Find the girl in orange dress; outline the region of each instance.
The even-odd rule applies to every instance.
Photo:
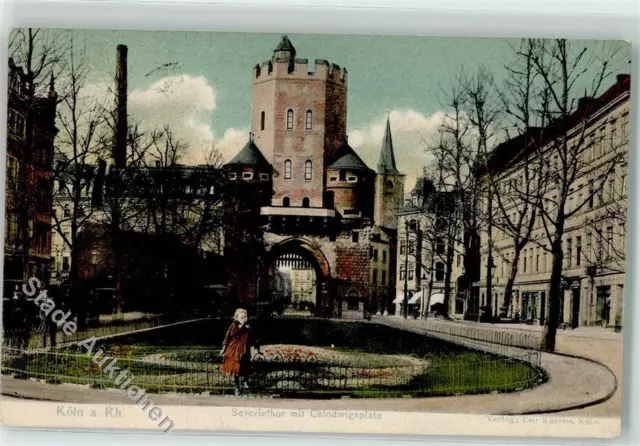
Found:
[[[225,336],[222,349],[220,353],[223,355],[223,364],[221,369],[223,373],[232,375],[234,379],[235,395],[238,396],[242,393],[242,387],[248,390],[248,378],[250,370],[251,348],[253,346],[260,352],[259,346],[250,327],[247,323],[248,319],[247,311],[243,309],[237,309],[234,315],[234,319]]]

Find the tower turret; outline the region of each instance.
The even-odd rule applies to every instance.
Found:
[[[284,35],[274,51],[274,61],[279,62],[291,62],[295,61],[296,51],[294,47],[288,37]]]

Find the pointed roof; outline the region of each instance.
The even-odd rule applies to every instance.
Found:
[[[239,165],[248,166],[267,167],[271,168],[271,164],[266,159],[253,140],[253,135],[250,135],[249,141],[246,144],[234,158],[225,165]]]
[[[345,139],[340,146],[337,152],[337,159],[335,162],[328,166],[328,168],[335,169],[365,170],[371,170],[357,154],[348,144]]]
[[[378,173],[395,174],[400,174],[397,168],[394,153],[389,116],[387,119],[385,134],[383,140],[380,156],[377,168]]]
[[[293,53],[295,53],[295,49],[288,37],[284,34],[280,42],[277,46],[274,51],[289,51]]]

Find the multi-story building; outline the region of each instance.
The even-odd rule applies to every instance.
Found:
[[[273,283],[267,276],[280,266],[284,267],[291,262],[303,262],[314,272],[316,305],[321,313],[344,317],[362,317],[365,310],[375,311],[388,305],[394,281],[395,250],[388,248],[394,244],[396,227],[395,214],[404,194],[404,177],[396,168],[389,122],[382,146],[377,172],[368,167],[348,144],[346,130],[347,70],[320,58],[313,63],[296,57],[296,49],[285,35],[275,50],[271,59],[253,68],[253,104],[250,141],[226,167],[231,181],[260,184],[272,181],[273,187],[269,202],[262,206],[260,212],[265,229],[264,240],[267,250],[260,279],[233,282],[231,287],[242,300],[249,302],[268,297],[270,290],[260,290],[249,283]],[[378,255],[381,260],[386,249],[388,262],[373,261],[372,257]]]
[[[63,172],[58,172],[58,178],[54,186],[55,190],[53,200],[53,214],[52,246],[53,266],[51,272],[51,279],[52,283],[68,281],[71,267],[72,252],[71,248],[73,241],[72,228],[75,223],[77,232],[82,231],[85,223],[99,221],[99,216],[94,214],[91,201],[91,194],[95,167],[90,165],[83,165],[71,166]],[[78,194],[74,191],[76,183],[80,185]],[[75,182],[76,174],[81,181]],[[64,160],[65,165],[69,165],[68,160]],[[78,215],[74,216],[74,208]]]
[[[465,311],[464,300],[458,296],[456,284],[464,269],[462,247],[456,229],[448,226],[452,222],[447,220],[447,209],[456,203],[455,197],[451,192],[437,191],[433,183],[426,179],[419,179],[402,208],[398,211],[397,268],[396,294],[394,301],[396,315],[404,315],[405,287],[407,292],[408,314],[416,316],[431,313],[447,314],[453,317],[462,317]],[[445,297],[449,293],[449,307],[444,309]]]
[[[52,78],[50,83],[48,95],[44,97],[35,96],[28,87],[26,73],[9,58],[9,96],[8,100],[6,194],[5,217],[4,281],[22,281],[31,276],[39,277],[44,283],[50,279],[51,255],[52,199],[53,195],[52,178],[52,165],[55,136],[58,130],[55,125],[57,97]]]
[[[580,99],[578,108],[572,116],[577,123],[569,133],[569,147],[575,147],[575,165],[575,177],[568,183],[568,193],[563,213],[568,216],[564,224],[562,286],[559,323],[566,326],[598,325],[620,327],[624,308],[623,300],[626,263],[625,249],[627,202],[627,156],[629,149],[630,75],[618,75],[616,83],[599,97]],[[486,294],[487,268],[483,266],[481,284],[481,305],[487,305],[490,298],[493,317],[504,316],[524,323],[545,324],[552,264],[549,241],[545,229],[545,221],[538,211],[534,219],[532,232],[515,265],[514,231],[505,230],[505,225],[493,225],[490,243],[488,231],[482,234],[482,265],[488,264],[488,246],[492,246],[493,262],[491,296]],[[496,149],[483,176],[485,186],[491,180],[502,197],[508,197],[512,191],[519,191],[513,200],[504,199],[506,216],[515,222],[524,208],[522,194],[528,181],[536,181],[530,165],[541,154],[547,165],[559,165],[558,152],[550,149],[552,142],[536,136],[531,144],[524,144],[521,137],[507,141]],[[552,206],[557,202],[560,182],[545,190],[545,198]],[[505,287],[512,271],[516,271],[511,298],[505,301]],[[534,156],[527,155],[534,145],[539,148]],[[536,129],[536,134],[546,134],[540,129]]]

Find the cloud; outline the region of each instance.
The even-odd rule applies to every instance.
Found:
[[[440,112],[427,116],[415,110],[394,110],[389,115],[396,162],[399,171],[407,175],[405,186],[407,192],[412,189],[418,176],[422,173],[423,168],[430,163],[430,158],[427,152],[427,148],[437,135],[440,127],[446,118],[444,112]],[[377,165],[386,126],[386,116],[366,127],[359,129],[349,129],[349,143],[358,153],[369,166],[375,170]]]
[[[215,134],[212,124],[212,113],[216,107],[216,90],[205,77],[182,74],[161,79],[145,89],[138,89],[129,92],[128,112],[130,124],[138,123],[142,130],[162,129],[165,125],[169,126],[175,137],[187,144],[188,148],[181,162],[187,164],[195,164],[204,163],[206,154],[213,147],[220,151],[223,159],[227,161],[233,157],[247,141],[248,129],[229,128],[221,135]],[[113,103],[113,86],[105,83],[96,83],[85,86],[83,96],[102,103],[106,107],[111,107]]]
[[[214,133],[211,124],[211,112],[216,108],[216,95],[215,90],[205,77],[182,74],[161,79],[145,90],[132,90],[129,95],[129,114],[134,122],[139,122],[143,128],[156,128],[168,125],[171,129],[175,136],[187,144],[189,148],[185,156],[185,161],[191,160],[195,161],[200,160],[206,149],[210,147],[214,141]]]

